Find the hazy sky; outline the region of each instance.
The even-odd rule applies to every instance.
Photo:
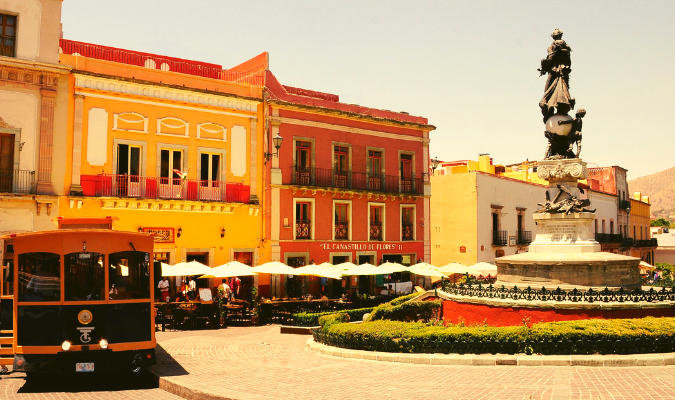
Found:
[[[341,101],[424,116],[437,128],[431,135],[431,156],[444,160],[476,159],[479,153],[490,153],[496,163],[509,164],[542,158],[546,145],[538,103],[543,93],[545,79],[536,72],[541,58],[545,58],[553,29],[560,28],[573,51],[570,93],[588,113],[584,120],[582,158],[592,166],[619,165],[629,170],[629,180],[674,166],[675,121],[667,119],[675,114],[675,31],[671,25],[675,15],[675,1],[399,1],[359,0],[355,1],[157,0],[64,0],[62,17],[64,38],[146,52],[216,63],[227,69],[265,51],[270,51],[270,69],[283,84],[337,94]]]

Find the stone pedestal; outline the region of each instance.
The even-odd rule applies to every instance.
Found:
[[[594,235],[593,222],[595,218],[593,213],[586,213],[560,214],[541,213],[532,215],[537,226],[535,239],[529,246],[529,253],[586,253],[599,252],[601,248],[600,244],[594,239]]]

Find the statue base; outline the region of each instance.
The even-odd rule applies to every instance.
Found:
[[[533,218],[536,224],[536,235],[534,240],[529,246],[529,253],[586,253],[599,252],[601,248],[600,244],[594,239],[594,230],[592,225],[595,219],[594,213],[582,212],[584,213],[560,214],[542,213],[534,214]]]

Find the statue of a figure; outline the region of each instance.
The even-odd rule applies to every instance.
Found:
[[[557,119],[552,126],[571,125],[570,130],[566,135],[553,133],[549,131],[545,131],[545,136],[548,140],[548,144],[544,158],[549,160],[554,159],[576,158],[580,157],[582,135],[582,118],[586,115],[586,111],[582,107],[577,111],[575,119],[569,117]],[[576,152],[573,152],[575,143],[577,147]]]
[[[567,114],[569,110],[574,108],[575,100],[570,96],[569,89],[569,75],[571,71],[571,59],[570,57],[571,49],[562,38],[563,32],[556,28],[551,35],[554,40],[552,44],[548,47],[548,54],[546,58],[541,60],[540,76],[548,73],[544,94],[539,104],[543,115],[544,123],[555,113],[560,114]]]
[[[562,120],[558,121],[559,125],[567,124],[571,124],[572,126],[571,130],[567,137],[568,148],[566,158],[579,158],[580,156],[582,136],[582,119],[586,114],[585,109],[579,108],[574,119],[572,120]],[[575,142],[577,147],[576,154],[573,151],[573,149]]]
[[[566,187],[562,185],[557,185],[559,191],[554,200],[551,202],[548,191],[546,194],[546,202],[537,204],[542,207],[534,212],[539,213],[561,213],[565,214],[585,212],[594,213],[595,209],[592,210],[585,208],[591,205],[590,200],[586,199],[580,199],[576,196]],[[559,201],[559,199],[564,192],[570,197]],[[579,190],[583,193],[583,188]]]

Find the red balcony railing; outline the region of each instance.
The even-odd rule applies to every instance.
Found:
[[[220,65],[182,59],[147,53],[63,39],[60,39],[59,44],[61,51],[65,54],[79,55],[85,57],[163,70],[227,81],[258,86],[264,86],[264,78],[258,69],[247,73],[232,72],[223,69]]]
[[[101,174],[93,176],[82,176],[81,181],[84,195],[86,196],[176,200],[209,201],[235,203],[248,203],[250,199],[250,187],[246,185],[221,181],[200,180],[171,178],[113,174]]]
[[[283,184],[290,184],[303,186],[324,187],[343,189],[350,189],[389,193],[399,193],[420,194],[424,194],[424,183],[429,181],[428,174],[423,173],[421,178],[410,178],[406,179],[396,175],[372,174],[361,172],[345,172],[328,169],[293,166],[290,170],[290,174],[284,176]]]

